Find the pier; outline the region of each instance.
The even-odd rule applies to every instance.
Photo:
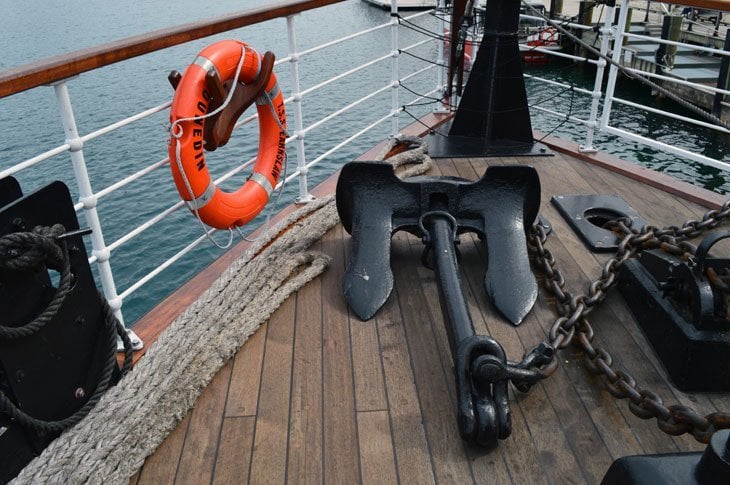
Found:
[[[725,120],[730,119],[730,104],[726,95],[701,90],[683,83],[696,83],[702,86],[728,90],[728,64],[729,58],[698,51],[689,46],[668,45],[660,43],[657,39],[662,39],[727,51],[730,47],[727,38],[728,25],[723,17],[723,12],[686,8],[655,2],[631,1],[630,21],[626,32],[638,36],[625,39],[624,52],[620,62],[623,66],[650,74],[655,74],[675,79],[679,82],[661,81],[662,86],[688,101],[709,111]],[[595,2],[574,0],[565,0],[561,13],[556,15],[556,19],[566,20],[577,15],[578,22],[587,25],[597,25],[605,21],[601,18],[602,11]],[[599,45],[598,33],[594,31],[584,31],[581,38],[591,45]]]

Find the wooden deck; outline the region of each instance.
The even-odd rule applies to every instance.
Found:
[[[132,480],[132,484],[190,483],[417,483],[598,483],[614,458],[632,454],[661,453],[704,449],[690,437],[669,437],[660,432],[653,421],[645,422],[631,415],[625,402],[616,402],[586,370],[581,356],[570,349],[560,352],[560,367],[553,377],[535,386],[527,396],[510,389],[514,433],[490,454],[465,445],[459,437],[455,419],[455,392],[452,361],[438,302],[433,273],[420,265],[421,242],[401,232],[393,237],[392,264],[396,281],[392,297],[372,320],[364,323],[349,313],[340,290],[350,239],[339,225],[318,243],[317,248],[334,258],[329,270],[290,298],[217,375],[193,409]],[[587,282],[598,275],[600,264],[607,256],[588,253],[549,201],[553,194],[618,193],[654,225],[677,224],[707,209],[565,154],[548,158],[441,160],[435,173],[477,179],[489,164],[531,163],[539,170],[542,186],[542,213],[555,228],[548,241],[572,292],[584,293]],[[730,409],[730,395],[685,394],[674,388],[619,295],[614,292],[603,306],[591,314],[597,338],[637,380],[640,386],[654,390],[668,404],[682,402],[704,413]],[[464,235],[462,239],[462,282],[477,332],[494,336],[514,361],[544,338],[554,318],[550,297],[542,289],[536,306],[517,329],[498,316],[488,300],[482,285],[486,257],[474,236]]]

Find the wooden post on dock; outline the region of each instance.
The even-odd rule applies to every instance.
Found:
[[[550,0],[550,4],[549,17],[551,19],[559,18],[562,14],[563,0]]]
[[[579,7],[578,20],[581,24],[586,25],[592,25],[593,8],[595,4],[595,0],[580,0]],[[580,46],[578,54],[582,57],[588,57],[588,51],[582,46]],[[585,31],[580,30],[580,38],[583,39]],[[594,35],[598,35],[597,33]]]
[[[730,57],[726,56],[722,56],[718,78],[717,88],[726,90],[728,87],[728,73],[730,70]],[[722,102],[725,96],[721,93],[716,93],[714,98],[712,114],[718,117],[722,118]],[[730,51],[730,35],[726,35],[724,45],[724,49],[726,52]]]
[[[663,19],[661,38],[665,40],[680,41],[681,28],[683,17],[679,15],[665,15]],[[662,67],[672,68],[674,64],[674,58],[678,47],[673,45],[659,44],[656,54],[655,59],[657,65],[655,73],[662,74]]]

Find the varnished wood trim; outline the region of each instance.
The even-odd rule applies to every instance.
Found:
[[[600,152],[594,153],[581,152],[574,142],[551,136],[546,137],[538,132],[534,132],[535,138],[555,150],[630,178],[703,206],[717,209],[725,202],[726,197],[686,182],[681,181],[667,174],[657,172],[623,160],[614,156]]]
[[[341,2],[342,0],[295,0],[260,7],[240,12],[160,30],[45,59],[32,63],[0,71],[0,98],[36,87],[65,79],[95,69],[173,46],[246,26]]]

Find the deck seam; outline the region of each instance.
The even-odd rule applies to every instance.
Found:
[[[292,331],[291,359],[291,363],[289,375],[290,376],[287,420],[286,433],[287,438],[286,443],[286,450],[284,462],[284,483],[288,483],[289,475],[289,458],[291,438],[291,428],[292,398],[294,390],[294,379],[295,357],[296,352],[298,319],[297,316],[297,308],[299,305],[299,294],[298,290],[295,294],[295,303],[293,311],[294,319]]]
[[[223,409],[223,413],[221,414],[220,423],[218,430],[218,435],[217,437],[215,451],[213,455],[213,465],[211,469],[210,484],[213,485],[218,462],[218,456],[220,449],[220,444],[223,433],[223,428],[226,417],[225,409],[228,402],[228,397],[230,393],[230,389],[233,372],[233,366],[234,362],[231,362],[229,376],[228,374],[225,399]]]
[[[362,469],[362,465],[360,441],[358,409],[358,393],[356,388],[355,369],[355,365],[353,352],[352,319],[349,306],[345,304],[345,311],[347,320],[347,324],[349,344],[349,354],[351,369],[351,385],[353,392],[353,408],[352,410],[355,423],[354,429],[355,433],[355,443],[357,452],[358,474],[359,483],[364,483]],[[343,271],[347,264],[347,253],[345,249],[342,225],[338,225],[334,229],[338,234],[339,241],[332,246],[340,249],[340,256],[342,257]],[[325,296],[323,292],[323,301]]]
[[[408,334],[407,325],[405,325],[405,316],[403,313],[403,306],[400,300],[400,292],[398,292],[399,311],[401,318],[400,323],[404,333],[404,339],[408,354],[408,359],[414,382],[421,421],[423,424],[424,413],[421,396],[417,385],[416,385],[416,369],[413,360],[411,349],[411,343]],[[425,441],[432,473],[436,485],[438,485],[439,480],[433,457],[433,448],[431,444],[431,438],[429,435],[428,429],[424,424],[423,428]],[[397,289],[397,284],[395,284],[393,289]],[[429,316],[429,320],[431,320],[430,315]]]
[[[385,396],[390,432],[391,445],[393,452],[393,457],[397,483],[400,485],[401,481],[401,474],[398,459],[397,449],[395,440],[394,425],[392,417],[390,399],[387,382],[387,376],[385,370],[385,364],[383,360],[384,350],[381,344],[380,329],[376,321],[374,321],[380,360],[380,368],[383,381],[384,395]],[[394,291],[399,310],[400,310],[400,299],[395,285],[392,291]],[[349,306],[348,308],[348,315],[349,313]]]
[[[261,388],[263,384],[263,379],[260,375],[257,396],[256,412],[254,416],[254,423],[252,437],[252,444],[249,459],[249,463],[248,476],[246,482],[250,484],[253,465],[253,459],[255,447],[258,424],[258,417],[260,406],[261,392]],[[264,346],[261,359],[261,366],[259,371],[262,375],[268,346],[269,320],[265,324]]]

